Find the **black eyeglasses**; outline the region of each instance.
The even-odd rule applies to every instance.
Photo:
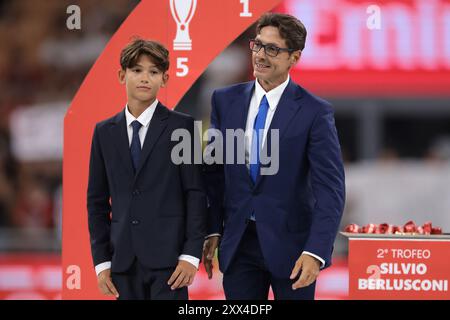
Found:
[[[263,43],[259,41],[254,39],[250,39],[249,41],[249,45],[250,49],[254,52],[258,52],[263,48],[266,55],[273,57],[276,57],[279,53],[281,51],[289,52],[290,53],[296,51],[295,49],[285,48],[281,48],[271,44],[263,44]]]

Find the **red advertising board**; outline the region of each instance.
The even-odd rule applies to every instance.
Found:
[[[2,253],[0,256],[0,300],[50,300],[61,299],[62,276],[61,271],[61,258],[59,254],[31,253],[20,253],[10,254]]]
[[[57,254],[44,253],[22,253],[0,254],[0,300],[56,300],[61,299],[62,283],[61,255]],[[347,263],[346,259],[337,257],[333,259],[333,268],[329,268],[321,272],[316,285],[316,299],[321,300],[328,299],[338,300],[347,299],[348,291],[348,276]],[[189,288],[189,300],[224,300],[225,298],[222,286],[222,274],[217,271],[212,279],[208,279],[205,269],[202,267],[197,274],[193,283]],[[214,270],[218,270],[217,260],[215,260]],[[269,299],[273,300],[273,294],[271,290],[269,294]]]
[[[444,299],[450,299],[449,283],[450,279],[450,236],[431,236],[416,238],[412,237],[396,236],[352,235],[349,239],[349,299],[395,299],[402,300],[410,299],[414,300],[423,299],[437,300]]]
[[[329,96],[358,97],[437,96],[446,97],[450,96],[450,23],[450,2],[446,0],[425,1],[421,0],[379,0],[375,1],[361,0],[284,0],[277,10],[289,13],[301,19],[308,32],[306,43],[301,59],[292,72],[292,78],[315,93]]]

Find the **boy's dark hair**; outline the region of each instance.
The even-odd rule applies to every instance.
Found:
[[[156,41],[149,40],[145,40],[137,37],[135,37],[126,47],[122,49],[120,56],[120,63],[122,70],[126,70],[128,68],[133,68],[136,64],[140,55],[147,55],[161,72],[166,72],[169,68],[169,51],[160,43]]]
[[[272,26],[278,28],[280,35],[286,42],[288,48],[298,50],[304,50],[307,33],[306,29],[302,22],[292,15],[276,13],[267,13],[262,15],[258,21],[256,28],[256,33],[259,34],[262,28],[268,26]]]

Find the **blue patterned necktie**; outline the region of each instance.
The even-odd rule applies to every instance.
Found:
[[[130,149],[133,166],[135,172],[136,172],[139,162],[139,160],[141,152],[141,145],[139,137],[139,131],[142,126],[142,124],[138,121],[136,120],[131,123],[131,125],[133,129],[133,134]]]
[[[260,103],[258,113],[255,119],[251,150],[250,163],[250,174],[253,181],[255,184],[259,174],[260,164],[260,150],[262,146],[263,134],[266,119],[269,107],[269,104],[265,95],[264,95]]]

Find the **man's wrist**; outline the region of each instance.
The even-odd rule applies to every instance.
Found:
[[[303,251],[302,254],[305,254],[310,256],[316,259],[319,263],[319,268],[322,269],[325,265],[325,260],[320,257],[319,256],[308,251]]]

